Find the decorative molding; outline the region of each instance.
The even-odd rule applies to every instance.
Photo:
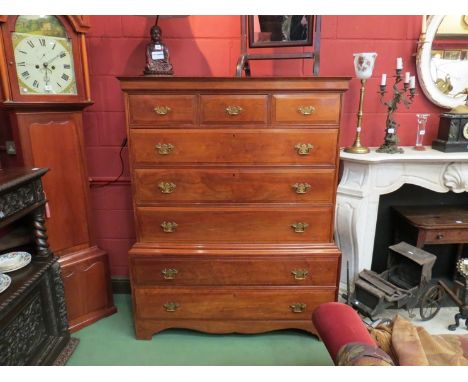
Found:
[[[65,300],[65,293],[60,271],[60,265],[57,260],[51,267],[51,273],[53,281],[55,297],[56,304],[58,311],[58,328],[60,332],[66,332],[68,329],[68,321],[67,310]]]
[[[468,190],[468,165],[465,163],[450,163],[447,167],[443,175],[444,184],[447,188],[456,193],[467,192]]]

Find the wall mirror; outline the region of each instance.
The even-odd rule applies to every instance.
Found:
[[[300,15],[290,15],[286,16],[278,15],[252,15],[248,17],[249,48],[292,46],[305,46],[312,45],[313,25],[314,16]]]
[[[236,75],[240,77],[245,70],[245,76],[250,76],[250,66],[249,61],[256,60],[299,59],[313,59],[312,75],[316,76],[319,74],[320,54],[320,42],[321,16],[317,15],[294,15],[290,16],[276,15],[251,15],[249,16],[241,16],[241,53],[237,64]],[[274,48],[266,51],[269,53],[258,53],[262,50],[257,48]],[[287,48],[304,46],[304,49],[289,49]],[[247,51],[250,48],[255,49],[255,53]]]
[[[465,103],[468,91],[468,15],[447,16],[441,15],[436,15],[428,17],[425,38],[420,41],[417,58],[417,70],[421,87],[426,96],[437,105],[446,108],[454,108]]]

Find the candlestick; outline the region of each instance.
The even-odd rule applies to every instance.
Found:
[[[403,67],[403,62],[401,57],[398,57],[396,60],[396,67],[397,71],[399,69],[400,71]]]
[[[381,78],[381,82],[380,84],[381,86],[385,86],[386,84],[387,75],[384,73],[383,73]]]

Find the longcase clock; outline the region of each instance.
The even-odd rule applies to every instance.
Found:
[[[3,167],[23,166],[32,167],[46,167],[50,169],[43,181],[46,194],[50,207],[50,217],[47,222],[47,231],[51,248],[60,259],[69,319],[70,330],[74,331],[116,311],[111,292],[108,254],[95,245],[90,224],[89,187],[83,141],[83,110],[91,104],[85,37],[90,24],[87,16],[0,16],[1,37],[0,42],[1,107],[0,124],[0,136],[4,150],[1,154]]]

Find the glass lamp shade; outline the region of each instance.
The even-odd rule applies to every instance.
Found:
[[[372,75],[373,70],[377,53],[373,52],[367,52],[365,53],[357,53],[353,54],[354,58],[354,63],[355,71],[357,78],[362,80],[370,78]]]

